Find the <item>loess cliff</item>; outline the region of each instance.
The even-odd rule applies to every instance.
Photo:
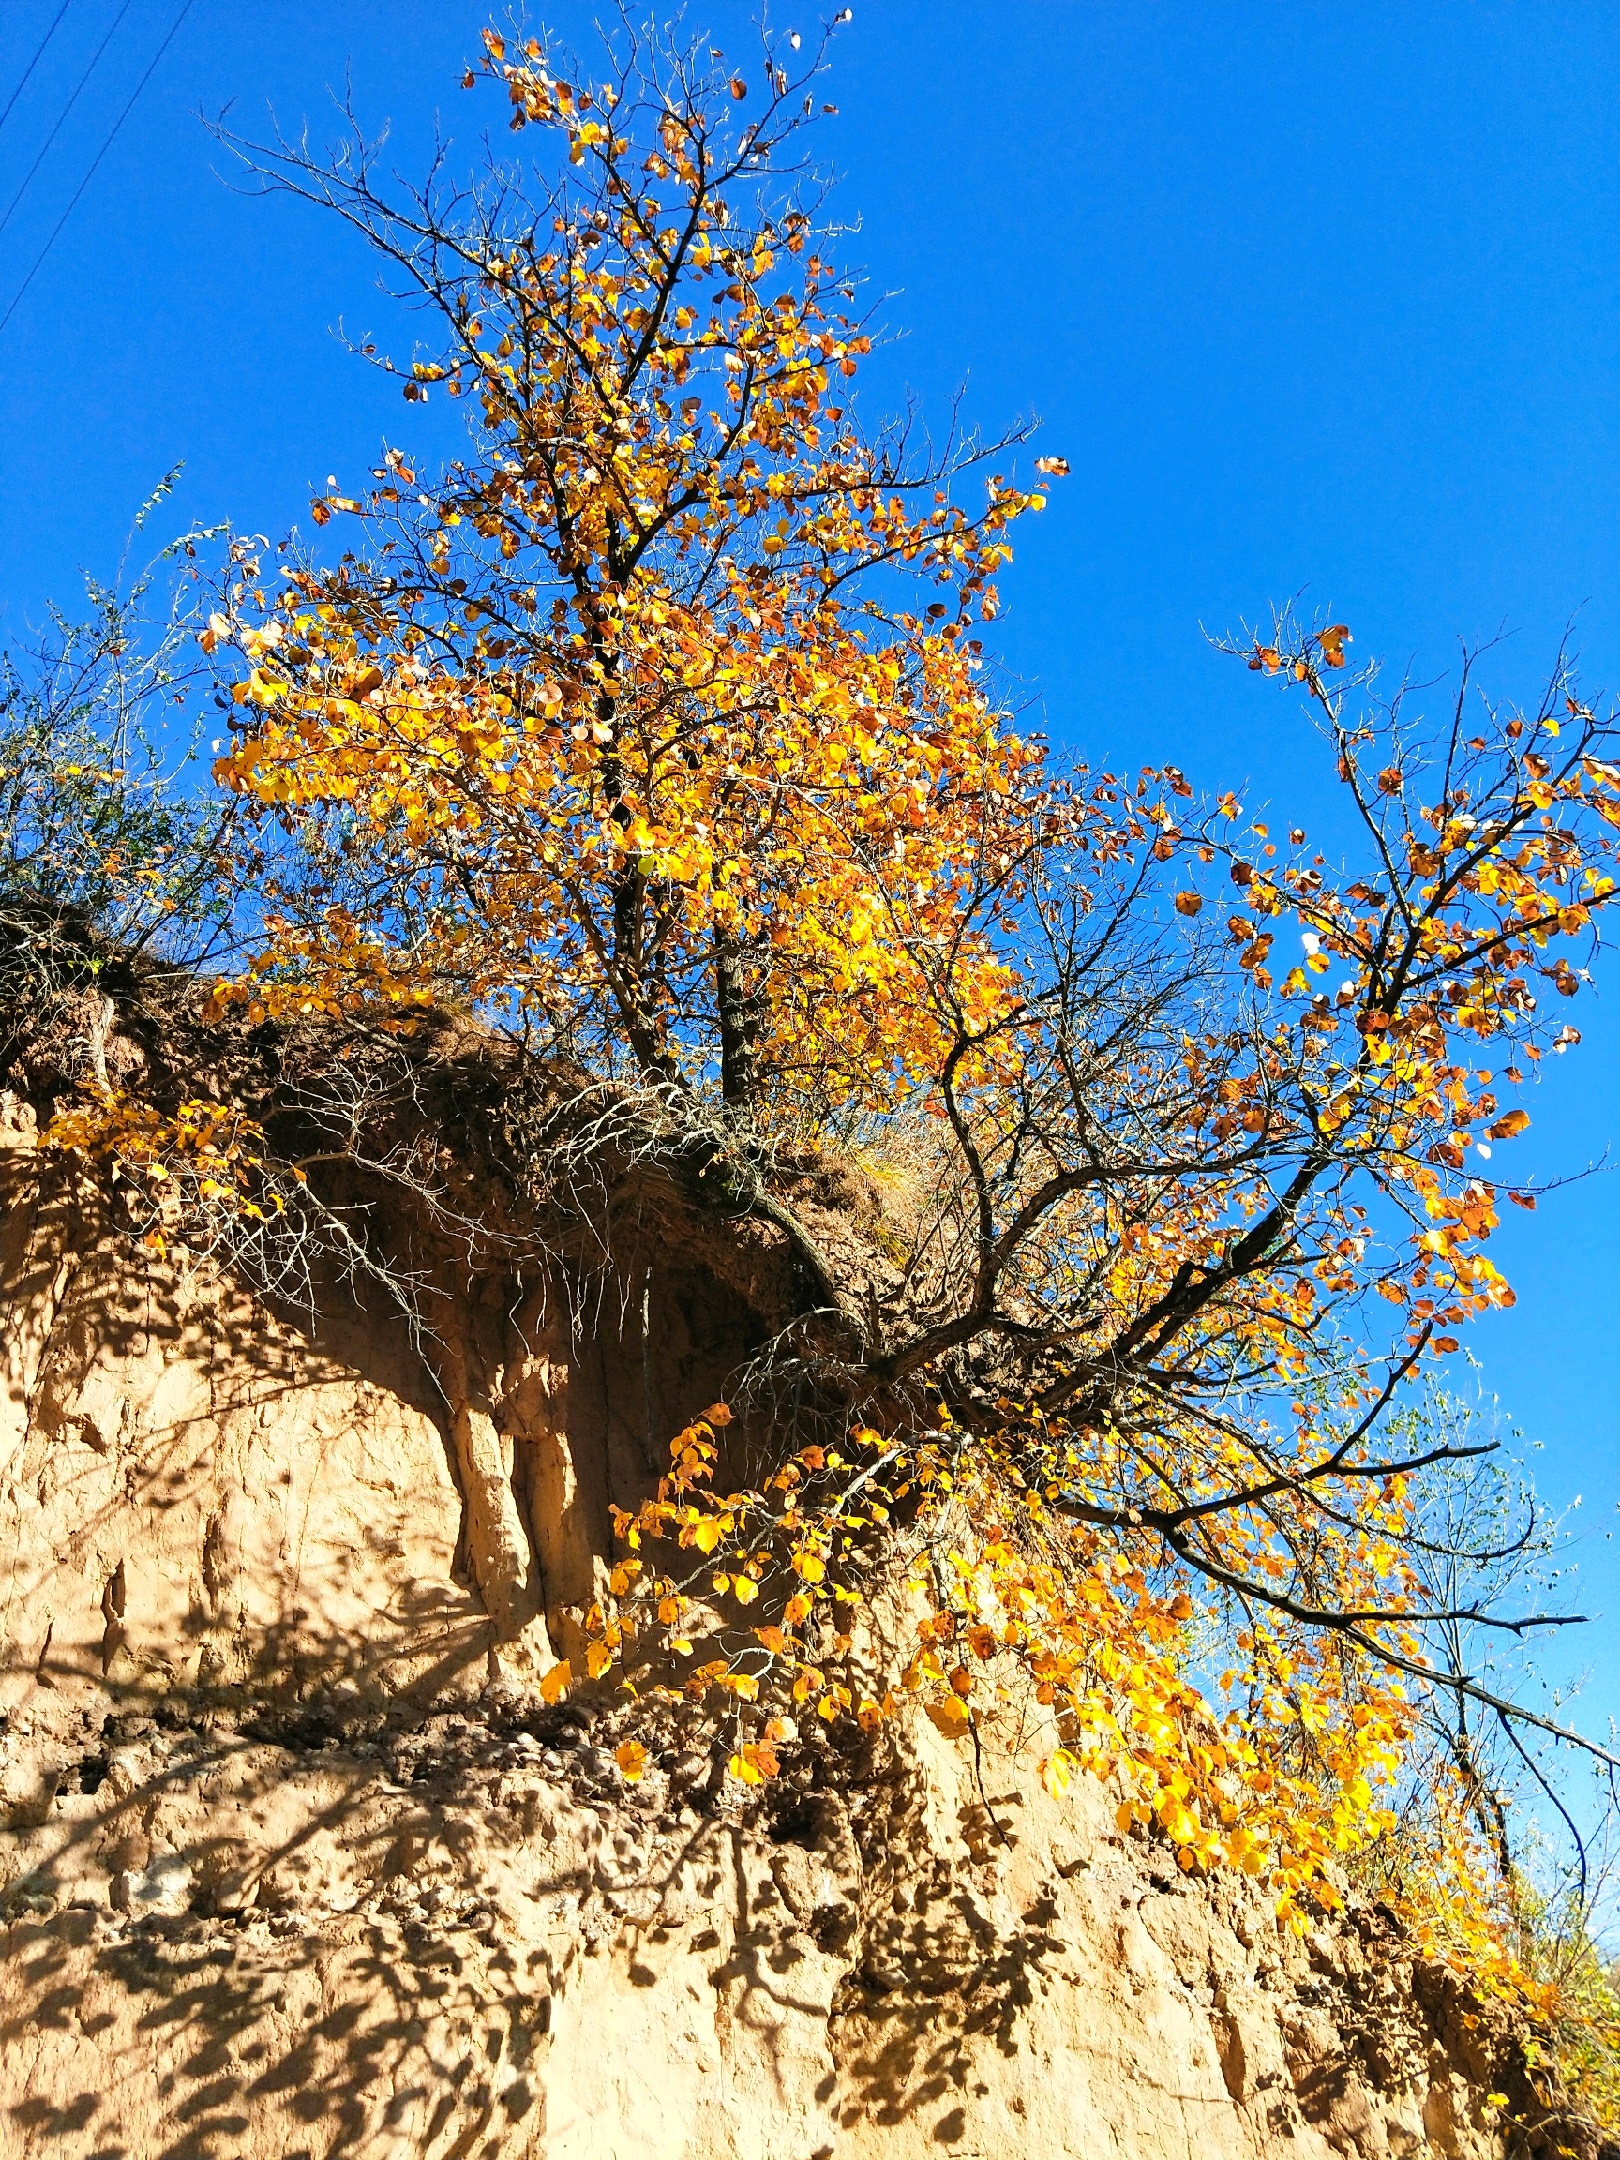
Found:
[[[660,1438],[707,1404],[774,1318],[789,1258],[775,1235],[665,1209],[626,1272],[632,1290],[563,1325],[556,1296],[500,1267],[442,1284],[430,1341],[355,1290],[333,1286],[314,1319],[267,1305],[226,1268],[141,1248],[87,1181],[39,1150],[35,1110],[11,1095],[0,1156],[4,1392],[0,1400],[0,1927],[0,2153],[8,2160],[406,2160],[905,2160],[926,2154],[1198,2160],[1500,2154],[1499,2112],[1534,2113],[1520,2043],[1372,1908],[1298,1940],[1247,1886],[1190,1884],[1150,1841],[1122,1838],[1099,1788],[1050,1799],[1026,1761],[968,1754],[919,1720],[877,1748],[830,1751],[766,1792],[740,1792],[696,1709],[645,1713],[652,1765],[630,1786],[612,1756],[632,1714],[612,1692],[549,1706],[536,1690],[611,1552],[611,1511],[651,1488]],[[1599,2150],[1577,2125],[1516,2132],[1522,2150]]]

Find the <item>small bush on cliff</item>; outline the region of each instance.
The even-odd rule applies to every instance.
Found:
[[[127,588],[88,583],[89,614],[76,620],[57,610],[34,643],[0,653],[0,967],[13,1007],[95,974],[87,932],[128,959],[152,951],[194,967],[214,949],[234,911],[234,872],[224,840],[233,812],[199,784],[182,784],[189,758],[166,755],[171,707],[183,704],[204,670],[183,603],[155,614],[154,589],[179,557],[197,557],[198,534],[167,547]],[[173,485],[171,474],[141,511],[136,531]]]

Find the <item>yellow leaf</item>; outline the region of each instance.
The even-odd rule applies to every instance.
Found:
[[[729,1767],[731,1775],[748,1784],[755,1785],[778,1774],[780,1765],[773,1746],[769,1739],[761,1742],[746,1744],[730,1757]]]
[[[571,1663],[564,1659],[551,1667],[541,1678],[540,1691],[543,1698],[548,1704],[554,1704],[562,1698],[572,1682]]]
[[[1060,1798],[1067,1791],[1078,1763],[1076,1758],[1069,1750],[1059,1747],[1043,1764],[1040,1772],[1043,1785],[1052,1798]]]
[[[626,1740],[615,1750],[615,1759],[622,1774],[627,1782],[638,1782],[643,1775],[649,1760],[648,1750],[640,1743],[633,1740]]]

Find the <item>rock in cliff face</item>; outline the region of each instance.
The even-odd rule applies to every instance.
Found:
[[[220,1275],[139,1251],[37,1153],[22,1117],[2,1159],[5,1387],[0,1417],[3,1978],[0,1984],[0,2154],[68,2160],[324,2160],[331,2155],[640,2160],[907,2160],[907,2155],[1348,2156],[1497,2154],[1489,2091],[1527,2092],[1512,2051],[1376,1911],[1298,1942],[1245,1886],[1191,1886],[1146,1843],[1122,1840],[1100,1791],[1053,1802],[1018,1760],[960,1755],[925,1724],[861,1755],[827,1752],[761,1796],[733,1791],[697,1711],[660,1710],[646,1779],[627,1787],[610,1752],[629,1713],[608,1701],[548,1707],[534,1691],[608,1551],[608,1507],[648,1488],[652,1442],[718,1393],[759,1318],[744,1259],[731,1274],[667,1246],[644,1269],[642,1295],[585,1330],[558,1328],[540,1297],[473,1285],[426,1342],[339,1299],[315,1329],[299,1329]]]

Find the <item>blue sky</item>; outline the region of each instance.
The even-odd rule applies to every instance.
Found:
[[[847,243],[905,334],[871,370],[869,411],[915,390],[936,415],[959,383],[986,427],[1033,410],[1073,469],[1006,580],[1002,649],[1058,741],[1100,761],[1164,758],[1310,824],[1329,794],[1311,739],[1280,694],[1210,652],[1202,636],[1301,588],[1352,625],[1357,651],[1438,675],[1462,638],[1516,631],[1489,671],[1502,692],[1529,696],[1571,614],[1591,689],[1620,683],[1620,474],[1616,372],[1620,303],[1620,13],[1591,5],[1146,5],[1143,0],[865,0],[840,36],[824,150],[856,232]],[[398,330],[358,247],[309,212],[230,191],[198,108],[327,130],[328,89],[351,71],[361,114],[393,122],[400,165],[417,168],[434,118],[469,140],[489,109],[455,87],[483,17],[453,0],[197,0],[0,342],[0,632],[14,637],[85,568],[110,571],[135,507],[168,465],[187,460],[179,515],[281,533],[329,473],[357,481],[384,435],[409,446],[446,417],[403,408],[331,333]],[[1586,1638],[1592,1716],[1620,1715],[1620,1514],[1620,1181],[1600,1174],[1506,1225],[1497,1255],[1520,1291],[1517,1311],[1474,1330],[1484,1384],[1544,1451],[1535,1462],[1550,1499],[1581,1495],[1583,1600],[1611,1618]],[[180,0],[133,0],[0,241],[1,313],[178,12]],[[1619,1137],[1620,974],[1575,1016],[1587,1046],[1550,1069],[1514,1164],[1549,1175],[1581,1168]],[[0,136],[0,216],[123,1],[73,0]],[[1,106],[61,1],[11,0],[0,13]],[[730,52],[748,50],[747,9],[718,2],[700,15]],[[545,17],[585,46],[593,10],[563,0]]]

